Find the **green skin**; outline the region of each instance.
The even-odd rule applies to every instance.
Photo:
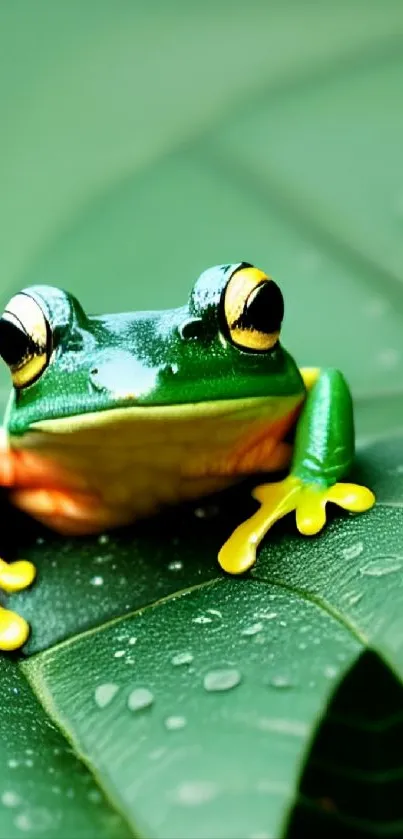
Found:
[[[280,343],[268,352],[243,351],[232,343],[223,328],[221,306],[222,293],[238,264],[215,267],[204,272],[194,286],[187,306],[165,311],[88,317],[74,297],[58,289],[46,286],[36,286],[29,289],[30,296],[37,300],[47,317],[53,332],[54,346],[52,361],[42,376],[30,386],[12,394],[5,419],[6,431],[13,436],[23,435],[36,422],[137,404],[141,406],[159,406],[263,396],[279,397],[305,394],[305,386],[297,365]],[[291,473],[306,482],[330,486],[349,470],[354,454],[354,430],[352,401],[348,387],[341,373],[334,369],[322,371],[306,400],[297,424]],[[135,393],[124,400],[115,394],[129,392],[135,382]]]

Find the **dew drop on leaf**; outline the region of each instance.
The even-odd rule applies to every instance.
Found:
[[[177,571],[182,570],[183,566],[183,562],[179,560],[175,560],[177,561],[173,561],[168,564],[168,570],[173,571]]]
[[[179,803],[189,806],[199,805],[213,799],[218,794],[218,788],[214,783],[206,781],[186,781],[177,789],[175,797]]]
[[[241,635],[244,636],[253,636],[257,634],[263,630],[263,624],[262,622],[258,622],[256,623],[251,625],[245,628],[241,631]]]
[[[153,704],[154,700],[154,696],[150,690],[146,688],[135,688],[131,693],[128,699],[128,708],[132,711],[139,711],[145,709],[149,707]]]
[[[360,569],[360,573],[365,576],[382,577],[396,572],[402,569],[403,562],[397,559],[395,560],[391,557],[385,557],[383,561],[381,558],[369,563]]]
[[[274,676],[270,681],[270,686],[279,689],[290,689],[294,687],[294,685],[291,679],[285,675],[280,674]]]
[[[203,683],[205,690],[210,692],[221,691],[227,691],[237,686],[241,681],[241,675],[238,669],[229,669],[212,670],[205,675]]]
[[[1,802],[3,806],[12,808],[17,806],[20,802],[20,798],[15,792],[11,791],[5,791],[1,796]]]
[[[112,700],[120,688],[117,684],[113,683],[105,683],[98,686],[97,687],[94,694],[95,702],[99,708],[103,708],[107,706]]]
[[[173,731],[182,729],[186,726],[187,722],[184,716],[177,715],[177,716],[173,715],[165,718],[165,727],[169,730]]]
[[[342,554],[343,558],[347,560],[351,560],[355,559],[360,556],[364,549],[364,545],[362,541],[361,541],[343,549]]]
[[[174,666],[179,666],[189,664],[193,661],[193,656],[191,652],[185,652],[175,654],[172,658],[171,661]]]
[[[331,665],[329,665],[325,667],[324,673],[327,678],[332,679],[336,677],[338,673],[338,669]]]

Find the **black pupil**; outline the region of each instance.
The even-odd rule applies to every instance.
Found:
[[[271,334],[280,330],[281,325],[284,315],[284,302],[281,290],[273,280],[268,281],[264,281],[253,290],[246,302],[242,313],[234,326],[250,330],[255,330],[265,334]]]
[[[30,339],[28,335],[15,325],[3,317],[0,321],[0,355],[8,366],[15,367],[21,364],[26,357],[34,353],[36,349],[34,342]]]

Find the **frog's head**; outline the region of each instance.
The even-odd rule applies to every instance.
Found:
[[[8,420],[10,429],[15,433],[22,433],[35,422],[128,406],[176,405],[261,396],[294,395],[304,390],[300,375],[294,362],[278,341],[284,313],[283,297],[277,284],[261,271],[246,263],[214,267],[204,272],[193,286],[188,305],[172,310],[97,316],[88,316],[74,296],[53,287],[35,286],[15,295],[7,305],[0,321],[0,354],[10,369],[14,386]]]

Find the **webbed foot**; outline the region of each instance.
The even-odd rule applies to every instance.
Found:
[[[296,510],[296,521],[299,532],[305,535],[316,535],[323,527],[326,521],[326,504],[330,502],[354,513],[363,512],[371,508],[376,500],[373,493],[365,487],[349,483],[337,483],[329,487],[313,483],[307,484],[291,474],[284,481],[259,486],[253,491],[253,495],[261,504],[260,509],[237,528],[221,549],[218,558],[219,563],[224,570],[232,574],[240,574],[252,567],[256,560],[256,551],[264,536],[274,523],[292,511]]]

